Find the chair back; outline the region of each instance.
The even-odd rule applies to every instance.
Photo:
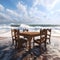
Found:
[[[23,32],[28,32],[28,29],[23,29]]]
[[[47,34],[51,36],[51,29],[47,29]]]
[[[28,32],[28,29],[23,29],[23,32]],[[24,36],[24,38],[28,38],[28,36]]]
[[[47,29],[47,39],[49,39],[49,43],[50,43],[51,35],[51,29]]]
[[[16,40],[19,39],[19,29],[11,29],[12,40]]]
[[[47,34],[47,30],[45,29],[40,29],[40,43],[42,41],[46,41]]]

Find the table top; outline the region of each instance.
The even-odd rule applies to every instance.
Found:
[[[40,34],[40,32],[20,32],[20,35],[23,36],[39,36]]]

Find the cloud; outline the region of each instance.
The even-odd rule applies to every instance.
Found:
[[[4,13],[0,13],[0,22],[1,24],[6,23],[11,23],[12,21],[11,17]]]
[[[58,5],[58,4],[60,1],[58,0],[35,0],[32,8],[30,12],[31,15],[35,17],[35,21],[38,22],[40,22],[46,24],[59,24],[60,20],[60,16],[59,18],[60,14],[60,10],[56,9],[55,10],[55,6],[59,8]],[[36,7],[41,5],[43,6],[47,9],[47,13],[46,11],[44,12],[43,12],[39,10],[38,11],[38,7]],[[40,17],[40,18],[39,19],[39,17]],[[56,21],[57,21],[57,22],[56,23]]]
[[[20,13],[21,13],[25,15],[27,15],[27,6],[22,4],[21,2],[18,2],[17,7],[19,9]]]
[[[6,12],[10,15],[14,17],[19,17],[19,14],[13,10],[7,9],[6,8]]]
[[[46,12],[42,12],[39,8],[38,10],[37,4],[38,1],[39,5],[40,5],[41,1],[39,4],[39,1],[40,1],[42,0],[37,0],[35,1],[36,3],[33,3],[33,4],[29,11],[29,15],[31,20],[32,20],[33,24],[36,23],[36,24],[39,23],[37,24],[41,23],[42,24],[45,20],[47,15]],[[36,1],[37,1],[37,2],[36,2]]]
[[[0,13],[0,17],[4,17],[6,19],[10,19],[10,16],[6,15],[8,14]]]
[[[41,4],[41,0],[35,0],[33,4],[33,6],[40,5]]]
[[[52,9],[53,11],[60,10],[60,0],[57,0],[57,1],[53,8]]]
[[[44,2],[43,0],[43,5],[49,10],[50,10],[54,7],[58,0],[45,0]]]
[[[0,4],[0,11],[4,11],[4,6]]]
[[[47,15],[46,14],[38,9],[37,7],[32,7],[29,12],[30,14],[30,16],[39,17]]]
[[[20,12],[21,16],[22,15],[20,19],[21,19],[24,24],[24,22],[27,23],[39,23],[37,22],[41,23],[39,22],[43,20],[42,19],[46,18],[43,16],[47,16],[45,15],[47,14],[39,10],[37,6],[36,7],[36,3],[35,6],[33,2],[33,4],[29,9],[26,7],[29,7],[25,5],[20,2],[18,2],[17,7]],[[36,1],[37,1],[38,0],[36,0]],[[27,9],[28,9],[28,10],[27,11]]]
[[[33,6],[41,5],[46,7],[44,8],[47,8],[49,10],[53,9],[55,6],[58,1],[59,3],[59,0],[35,0]]]
[[[35,0],[33,1],[33,5],[31,6],[30,7],[24,4],[24,2],[22,3],[20,1],[16,4],[17,9],[16,10],[8,9],[8,7],[5,8],[4,6],[0,4],[0,22],[7,22],[8,23],[8,22],[14,22],[14,23],[32,23],[33,25],[35,22],[36,24],[56,24],[56,21],[57,21],[57,24],[60,22],[59,18],[60,19],[59,15],[60,16],[60,8],[59,9],[55,9],[55,6],[57,6],[60,1],[59,0]],[[40,6],[42,7],[43,6],[43,9],[42,8],[40,8]],[[46,8],[46,11],[45,11],[45,8]],[[42,10],[44,10],[43,12]],[[29,7],[29,8],[28,8]],[[5,9],[5,10],[4,10]],[[3,11],[3,12],[2,12]],[[47,12],[46,12],[47,11]]]

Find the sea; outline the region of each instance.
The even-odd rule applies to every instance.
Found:
[[[52,36],[60,36],[60,25],[51,25],[47,24],[49,25],[44,24],[46,25],[42,24],[11,24],[13,25],[9,24],[1,24],[0,27],[0,37],[11,37],[11,29],[20,29],[22,31],[24,29],[28,29],[30,31],[38,31],[42,28],[43,29],[47,29],[48,28],[52,30]]]

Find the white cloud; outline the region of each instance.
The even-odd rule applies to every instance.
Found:
[[[20,13],[24,14],[26,17],[27,13],[27,6],[24,5],[19,2],[18,1],[17,8],[19,9]]]
[[[57,1],[58,0],[44,0],[42,4],[43,5],[48,9],[48,10],[53,8]]]
[[[60,9],[58,10],[59,9],[55,9],[55,7],[60,1],[58,0],[34,0],[33,5],[31,7],[30,6],[28,10],[28,6],[25,5],[20,2],[19,1],[16,7],[18,8],[16,10],[12,10],[4,7],[0,4],[0,11],[3,11],[3,13],[0,13],[0,22],[1,20],[4,21],[9,22],[7,21],[15,22],[28,23],[33,23],[46,24],[50,24],[48,23],[52,24],[56,24],[56,20],[58,25],[59,21],[60,22],[59,18],[60,19],[59,15],[60,17]],[[42,6],[47,9],[48,12],[44,11],[45,12],[41,11],[42,9],[43,11],[42,7],[41,9],[40,11],[39,7],[36,6]],[[4,11],[4,9],[5,9],[5,10]]]
[[[24,23],[27,23],[31,21],[31,19],[29,15],[28,16],[29,12],[28,10],[27,12],[27,6],[23,4],[20,2],[18,2],[17,6],[18,10],[17,8],[18,11],[21,16],[20,17],[20,21]]]
[[[36,7],[32,7],[30,11],[29,12],[32,17],[34,14],[35,18],[37,16],[38,17],[45,16],[47,14],[37,9],[39,8]]]
[[[0,13],[0,23],[8,23],[13,22],[11,17],[8,15],[4,13]]]
[[[59,0],[35,0],[33,6],[40,5],[46,6],[44,7],[47,8],[49,10],[53,9],[57,2],[58,4]]]
[[[10,19],[10,16],[6,15],[8,14],[0,13],[0,16],[6,19]]]
[[[35,22],[39,22],[49,24],[59,24],[60,20],[60,16],[59,18],[60,14],[60,10],[56,9],[55,10],[55,6],[57,6],[57,5],[60,1],[60,0],[35,0],[33,5],[30,11],[30,15],[34,17],[35,18],[31,18],[35,20]],[[47,10],[49,12],[46,13],[45,11],[45,13],[40,11],[40,9],[39,11],[37,6],[39,6],[40,5],[44,6]],[[57,21],[57,22],[56,23],[56,21]]]
[[[0,11],[4,11],[4,6],[0,4]]]
[[[30,17],[32,18],[29,18],[33,20],[31,21],[35,23],[40,23],[41,22],[42,23],[45,19],[46,15],[47,14],[43,12],[38,9],[38,7],[33,5],[29,11]]]
[[[41,0],[34,0],[33,6],[40,5],[41,4]]]
[[[6,8],[6,12],[10,15],[14,17],[19,17],[19,14],[13,10],[7,9]]]

